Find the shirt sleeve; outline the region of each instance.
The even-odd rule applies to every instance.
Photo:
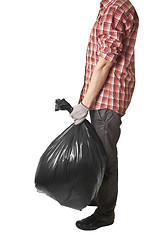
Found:
[[[116,62],[116,59],[122,50],[123,46],[122,42],[124,35],[124,29],[122,19],[122,13],[119,11],[113,8],[109,8],[107,12],[104,15],[99,22],[97,32],[96,32],[98,40],[98,55],[103,58],[111,62]]]

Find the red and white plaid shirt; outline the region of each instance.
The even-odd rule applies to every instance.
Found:
[[[100,4],[100,10],[95,23],[91,31],[87,49],[86,58],[85,75],[83,89],[82,89],[79,102],[83,100],[84,96],[88,89],[94,69],[100,57],[101,57],[113,63],[109,73],[105,82],[103,86],[90,108],[92,110],[102,109],[107,108],[111,109],[124,116],[126,110],[130,103],[134,89],[135,83],[135,69],[134,50],[139,22],[138,16],[134,7],[129,0],[102,0]]]

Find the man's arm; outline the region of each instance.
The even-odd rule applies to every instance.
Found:
[[[109,61],[108,61],[103,58],[99,57],[99,60],[97,64],[94,69],[87,93],[85,95],[84,100],[83,98],[82,102],[85,106],[89,108],[93,102],[93,101],[101,89],[106,80],[107,77],[109,73],[110,69],[113,64]]]
[[[79,124],[84,121],[88,113],[88,109],[91,105],[93,101],[101,89],[109,73],[112,63],[109,61],[105,60],[105,59],[100,57],[98,62],[94,69],[87,93],[86,93],[84,98],[81,103],[75,106],[74,107],[72,113],[69,115],[74,119],[74,123],[75,125]]]

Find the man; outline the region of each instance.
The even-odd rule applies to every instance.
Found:
[[[95,23],[91,31],[87,50],[86,59],[85,75],[83,88],[80,97],[79,104],[75,106],[71,115],[76,125],[84,121],[89,111],[90,113],[91,121],[105,149],[107,158],[105,174],[102,184],[97,195],[90,204],[91,205],[97,206],[97,208],[91,216],[76,222],[76,226],[83,230],[94,230],[100,227],[107,226],[113,224],[115,215],[114,211],[116,203],[118,190],[118,166],[117,149],[116,145],[118,141],[120,134],[121,117],[124,115],[130,103],[134,89],[135,83],[135,69],[134,50],[139,22],[138,16],[134,7],[129,0],[102,0],[100,4],[100,9]]]

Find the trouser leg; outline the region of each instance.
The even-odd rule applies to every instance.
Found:
[[[104,177],[100,188],[94,200],[94,201],[98,207],[94,213],[97,218],[103,221],[110,221],[114,220],[114,209],[116,205],[118,190],[118,166],[117,147],[116,145],[118,141],[120,135],[121,115],[120,115],[112,110],[108,109],[103,109],[99,110],[91,110],[90,113],[91,121],[96,130],[97,133],[102,143],[105,150],[106,156],[106,167]]]

